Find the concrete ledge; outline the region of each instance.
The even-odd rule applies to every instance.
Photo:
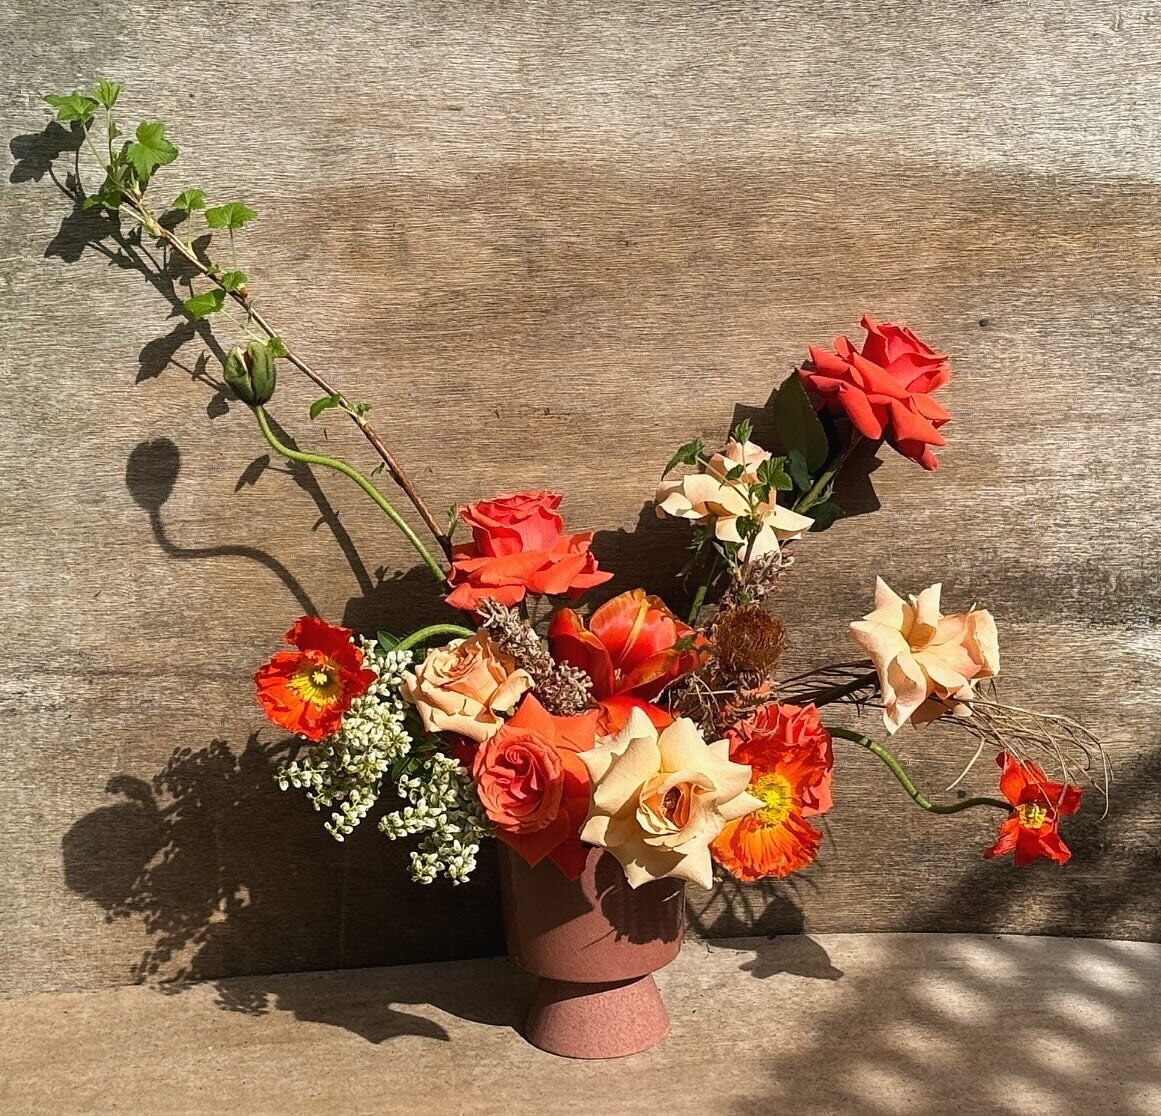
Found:
[[[522,1114],[717,1113],[809,1116],[988,1113],[1045,1116],[1158,1116],[1161,1104],[1161,944],[1086,940],[948,935],[823,935],[688,944],[677,962],[658,976],[674,1021],[670,1038],[648,1054],[612,1063],[572,1063],[535,1051],[516,1034],[531,980],[503,960],[239,979],[166,990],[134,986],[99,992],[44,995],[0,1001],[0,1111],[8,1113],[299,1113]]]

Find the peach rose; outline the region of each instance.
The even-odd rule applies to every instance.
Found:
[[[812,526],[813,519],[776,504],[776,493],[771,492],[769,500],[751,509],[745,494],[746,486],[757,482],[757,467],[773,455],[752,442],[739,443],[730,438],[724,451],[712,456],[706,472],[689,474],[661,484],[655,495],[656,513],[660,517],[667,515],[694,521],[712,520],[716,538],[724,542],[743,543],[738,526],[739,518],[752,516],[760,525],[754,541],[751,556],[756,559],[779,551],[781,541],[796,539]],[[740,465],[744,471],[739,477],[726,482],[725,475]]]
[[[612,739],[578,756],[589,770],[593,785],[588,817],[580,835],[582,841],[608,849],[621,863],[631,888],[661,877],[677,877],[711,888],[713,875],[709,845],[727,823],[762,807],[761,801],[745,792],[751,777],[751,767],[729,761],[727,740],[707,744],[692,721],[682,717],[660,731],[643,711],[634,708],[623,728]]]
[[[879,578],[876,583],[875,610],[850,626],[852,638],[869,654],[878,673],[884,704],[884,720],[889,733],[894,733],[910,719],[915,725],[927,723],[949,710],[958,716],[970,715],[970,707],[956,701],[971,697],[976,682],[999,673],[998,639],[994,619],[986,609],[944,616],[940,612],[940,583],[904,601]]]
[[[486,632],[481,631],[471,638],[455,640],[445,646],[431,650],[414,671],[406,674],[401,690],[405,699],[415,705],[426,730],[433,733],[452,732],[478,742],[486,741],[504,724],[500,714],[510,713],[521,697],[532,685],[531,675],[516,666],[514,660],[500,649]]]

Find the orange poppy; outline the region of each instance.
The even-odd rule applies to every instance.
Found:
[[[783,877],[807,867],[816,857],[822,836],[805,818],[831,808],[830,775],[833,759],[831,743],[814,707],[769,704],[729,731],[731,761],[751,765],[752,775],[747,792],[762,801],[762,808],[728,823],[710,846],[716,861],[744,883],[768,877]]]
[[[329,625],[317,617],[305,616],[298,619],[283,640],[298,650],[277,652],[255,674],[258,699],[271,723],[317,742],[337,731],[352,700],[366,692],[377,676],[363,665],[363,652],[351,640],[352,632],[346,628]]]
[[[1063,865],[1071,858],[1071,852],[1060,837],[1058,830],[1060,816],[1075,814],[1080,806],[1082,788],[1073,785],[1050,782],[1041,767],[1029,761],[1021,761],[1008,753],[1001,753],[995,758],[1002,771],[999,783],[1000,790],[1012,805],[1012,813],[1001,825],[996,843],[983,852],[986,859],[1014,852],[1016,866],[1022,867],[1043,856]]]

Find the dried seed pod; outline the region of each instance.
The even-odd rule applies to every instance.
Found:
[[[729,609],[719,614],[714,624],[714,639],[718,661],[726,671],[735,674],[757,673],[765,677],[772,673],[784,648],[785,636],[783,625],[759,604],[750,604]]]

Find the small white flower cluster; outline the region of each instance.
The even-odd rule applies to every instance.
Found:
[[[421,761],[415,773],[402,776],[398,784],[398,794],[410,804],[382,818],[379,829],[391,839],[426,833],[418,850],[411,853],[411,877],[418,883],[431,883],[441,874],[456,884],[466,882],[476,866],[480,840],[491,835],[491,828],[484,814],[470,775],[457,759],[437,751]]]
[[[393,763],[410,755],[413,741],[404,726],[406,709],[398,690],[412,657],[410,652],[383,651],[375,641],[360,639],[365,667],[376,673],[376,679],[364,694],[353,700],[342,721],[341,730],[324,740],[305,758],[289,762],[279,769],[276,778],[283,791],[292,786],[305,791],[315,810],[330,807],[334,811],[324,828],[340,842],[361,822],[378,797],[383,776]]]

